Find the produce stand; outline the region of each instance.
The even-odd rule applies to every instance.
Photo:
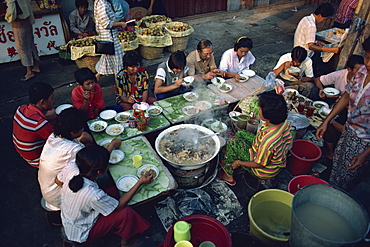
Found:
[[[169,52],[175,52],[178,50],[182,51],[186,50],[188,42],[189,36],[190,34],[194,32],[194,29],[189,25],[185,23],[179,22],[171,22],[166,24],[165,23],[164,27],[168,33],[169,33],[172,38],[173,43],[168,49]]]

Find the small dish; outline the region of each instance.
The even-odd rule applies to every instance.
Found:
[[[197,100],[199,97],[200,96],[196,93],[194,92],[188,92],[183,94],[184,99],[190,102]]]
[[[222,93],[226,93],[230,92],[233,88],[232,85],[224,83],[220,85],[219,84],[218,88]]]
[[[102,146],[106,148],[108,148],[109,144],[111,143],[113,139],[106,139],[100,142],[100,146]]]
[[[146,111],[150,116],[157,116],[162,113],[163,109],[159,106],[155,106],[153,105],[149,107]]]
[[[220,127],[219,121],[217,121],[212,124],[211,125],[211,129],[215,132],[223,132],[227,130],[227,125],[225,123],[221,122],[221,124],[222,128],[220,130],[219,126]]]
[[[198,113],[199,113],[200,109],[194,106],[185,106],[182,110],[184,114],[189,115],[187,116],[192,116]]]
[[[218,86],[226,81],[225,80],[225,79],[221,77],[213,77],[215,78],[211,79],[211,82],[214,84],[212,85]]]
[[[112,151],[110,155],[109,163],[114,164],[115,164],[123,160],[125,156],[123,151],[119,149],[116,149],[112,150]]]
[[[248,69],[246,69],[242,71],[242,75],[243,74],[246,76],[251,77],[255,76],[256,73],[252,70]]]
[[[288,88],[289,89],[285,89],[283,93],[283,95],[287,96],[288,98],[289,94],[294,93],[295,93],[296,96],[300,94],[299,93],[296,89]]]
[[[328,88],[324,88],[323,91],[326,95],[330,97],[332,96],[336,96],[340,94],[340,90],[337,89],[332,87],[326,87]]]
[[[231,111],[230,113],[229,111],[229,116],[232,120],[233,121],[238,121],[238,116],[242,115],[241,114],[240,112],[235,111]]]
[[[318,114],[320,115],[320,118],[321,116],[324,120],[327,116],[327,114],[328,116],[331,110],[330,108],[329,111],[325,110],[325,107],[322,107],[322,108],[318,110]]]
[[[119,114],[118,112],[114,118],[117,122],[123,123],[127,122],[131,115],[129,112],[120,112]]]
[[[99,117],[107,121],[112,120],[117,114],[118,113],[114,110],[106,110],[102,111],[99,115]]]
[[[108,123],[104,121],[100,120],[99,121],[95,121],[93,122],[89,125],[89,129],[94,132],[101,132],[106,129],[106,128],[108,125]]]
[[[313,104],[314,107],[318,110],[324,106],[329,107],[329,106],[326,102],[322,101],[314,101]]]
[[[109,135],[113,136],[117,136],[121,134],[124,130],[124,127],[120,124],[111,124],[113,125],[109,125],[106,129],[105,132]]]
[[[149,106],[149,104],[145,102],[141,102],[140,104],[136,103],[133,105],[133,109],[138,109],[143,110],[145,111]]]
[[[194,105],[201,110],[201,111],[210,109],[212,106],[212,104],[210,102],[206,101],[199,101]]]
[[[239,81],[236,82],[246,82],[249,78],[249,77],[243,74],[239,74],[241,78]]]
[[[181,84],[184,86],[188,86],[192,85],[193,81],[194,81],[194,77],[192,76],[188,76],[184,78],[184,82]]]
[[[58,116],[63,110],[73,107],[73,105],[71,104],[64,104],[60,105],[57,107],[55,111]]]
[[[144,175],[150,172],[154,172],[156,174],[152,174],[155,176],[153,176],[153,180],[157,178],[159,174],[159,170],[156,166],[148,164],[141,166],[138,170],[137,174],[139,178]]]
[[[127,192],[138,182],[139,178],[133,175],[125,175],[121,177],[116,181],[116,185],[118,189],[124,192]]]
[[[202,125],[208,128],[210,128],[213,123],[217,121],[216,119],[211,118],[209,119],[205,119],[202,123]]]

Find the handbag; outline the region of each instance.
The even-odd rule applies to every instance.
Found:
[[[104,54],[113,55],[115,54],[114,43],[115,42],[107,41],[96,41],[95,46],[95,53],[100,54]]]

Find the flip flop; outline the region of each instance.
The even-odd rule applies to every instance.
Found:
[[[26,78],[28,77],[23,77],[19,80],[22,81],[24,81],[22,82],[27,81],[35,77],[36,76],[33,76],[31,77]]]
[[[231,186],[235,186],[236,185],[236,181],[233,181],[231,182],[224,179],[222,177],[219,171],[218,174],[218,178],[227,184]]]

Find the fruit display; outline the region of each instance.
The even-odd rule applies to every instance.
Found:
[[[171,19],[165,16],[161,15],[152,15],[154,16],[150,16],[146,18],[145,17],[145,21],[148,23],[151,23],[166,22],[169,20],[171,20]]]
[[[145,36],[162,36],[166,34],[166,33],[165,29],[160,26],[156,26],[152,28],[148,28],[144,29],[138,31],[139,34]]]
[[[92,37],[85,37],[87,38],[79,39],[75,40],[75,39],[70,40],[68,43],[69,46],[83,47],[84,46],[91,46],[95,45],[96,38]]]
[[[170,26],[166,27],[171,31],[178,32],[183,32],[189,30],[191,27],[188,25],[184,25],[182,26]]]
[[[137,36],[135,32],[125,31],[121,31],[123,32],[118,32],[118,37],[121,43],[122,42],[129,42],[134,40],[137,39]]]

